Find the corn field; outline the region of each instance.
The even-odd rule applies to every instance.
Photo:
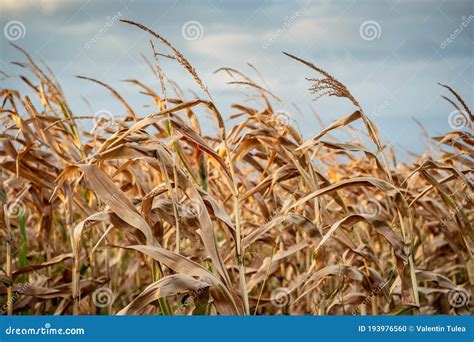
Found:
[[[288,63],[300,63],[315,101],[328,96],[351,102],[354,110],[320,129],[315,116],[314,136],[305,140],[285,111],[275,110],[280,98],[242,72],[225,66],[216,71],[234,79],[232,85],[258,100],[233,104],[231,113],[223,115],[218,101],[187,59],[165,38],[137,22],[121,20],[129,29],[146,31],[151,42],[147,61],[160,86],[157,90],[132,77],[127,81],[155,106],[136,110],[110,85],[85,74],[78,81],[116,99],[123,109],[122,113],[74,114],[51,70],[33,59],[24,48],[14,45],[23,61],[15,62],[27,92],[22,93],[8,86],[8,76],[3,74],[1,117],[1,234],[0,306],[3,315],[407,315],[472,314],[471,294],[474,285],[473,174],[474,160],[473,115],[463,97],[448,85],[439,84],[445,95],[438,101],[447,101],[453,106],[452,129],[443,136],[430,137],[430,148],[409,164],[397,160],[395,149],[381,141],[376,127],[346,86],[323,69],[290,53],[284,53]],[[186,97],[176,84],[171,83],[161,66],[165,60],[176,68],[185,68],[204,97]],[[217,123],[219,131],[207,137],[201,129],[210,119]],[[364,127],[354,135],[356,122]]]

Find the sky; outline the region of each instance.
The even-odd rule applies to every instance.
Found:
[[[165,37],[188,59],[208,87],[217,106],[226,119],[237,112],[230,105],[250,100],[243,93],[243,87],[227,83],[232,80],[224,73],[214,73],[220,66],[238,69],[282,99],[274,104],[276,110],[286,111],[305,138],[309,138],[322,130],[313,113],[320,116],[325,125],[353,111],[352,105],[343,99],[329,98],[316,101],[308,89],[312,85],[305,78],[316,76],[312,70],[290,59],[281,52],[285,51],[309,61],[329,72],[346,85],[379,129],[383,143],[395,146],[402,155],[406,149],[420,153],[426,146],[415,119],[422,123],[430,135],[442,135],[451,130],[448,117],[454,109],[439,96],[448,94],[437,83],[449,84],[473,107],[474,0],[364,1],[360,0],[322,1],[299,0],[291,1],[235,1],[213,0],[191,1],[112,0],[98,1],[76,0],[0,0],[0,24],[4,31],[0,38],[0,70],[11,76],[1,80],[2,87],[24,89],[17,76],[21,70],[10,62],[24,60],[23,56],[8,43],[13,42],[24,48],[36,59],[46,61],[60,82],[75,115],[88,115],[104,110],[119,114],[125,110],[108,91],[95,84],[76,78],[80,75],[96,78],[114,87],[143,116],[155,111],[149,97],[140,94],[137,87],[122,80],[137,79],[159,91],[159,82],[144,62],[142,55],[152,58],[148,34],[136,28],[122,23],[118,19],[130,19],[141,23]],[[194,98],[193,92],[204,96],[192,78],[173,60],[162,59],[161,64],[167,76],[179,85],[188,99]],[[216,129],[216,123],[210,120],[206,126],[209,131]],[[165,54],[170,53],[164,46],[157,44],[158,51]]]

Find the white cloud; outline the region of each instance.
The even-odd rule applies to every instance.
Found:
[[[201,39],[191,42],[190,45],[191,50],[203,56],[215,58],[220,61],[225,61],[226,65],[245,62],[255,53],[255,43],[258,43],[256,36],[245,33],[221,33],[219,34],[205,34]]]
[[[32,8],[35,8],[39,11],[44,14],[52,14],[56,12],[61,6],[66,4],[67,2],[63,0],[0,0],[0,6],[3,12],[9,12],[18,13],[31,12]]]

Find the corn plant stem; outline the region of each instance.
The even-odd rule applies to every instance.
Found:
[[[244,257],[244,250],[241,241],[241,229],[240,206],[240,198],[237,180],[236,177],[233,165],[229,147],[227,141],[224,136],[224,143],[229,164],[230,171],[232,179],[234,190],[234,214],[236,222],[236,246],[237,260],[239,268],[239,277],[245,313],[246,315],[250,315],[249,301],[248,296],[245,274]]]
[[[173,212],[175,220],[176,235],[175,237],[176,243],[175,241],[176,246],[175,249],[177,254],[181,253],[180,252],[180,239],[181,241],[180,232],[180,222],[177,205],[178,201],[178,187],[177,164],[176,155],[173,155],[173,174],[174,186],[172,190],[168,175],[165,167],[163,167],[163,171],[167,186],[168,186],[172,200]],[[165,128],[171,140],[173,139],[173,129],[171,125],[171,116],[168,112],[167,116],[167,120],[165,123]],[[179,146],[177,142],[173,142],[173,146],[175,151],[179,150]]]
[[[106,272],[106,277],[108,281],[108,285],[110,289],[111,288],[112,282],[110,271],[110,249],[108,248],[106,248],[105,253]],[[107,314],[110,315],[111,313],[111,306],[108,306],[107,309]]]
[[[160,298],[158,302],[159,302],[160,309],[162,314],[165,315],[172,315],[169,305],[166,298]],[[159,269],[159,264],[152,259],[149,260],[152,264],[152,276],[153,282],[159,281],[160,277],[158,273],[162,273]]]
[[[72,288],[71,288],[73,300],[73,315],[79,315],[80,291],[80,273],[79,275],[80,269],[80,253],[78,250],[73,257],[72,278]],[[72,223],[73,221],[71,203],[72,205],[72,199],[68,198],[66,205],[66,220],[67,230],[70,235],[70,241],[72,246],[75,244]]]
[[[178,181],[176,161],[176,157],[174,155],[173,162],[173,173],[174,181],[173,198],[174,196],[173,205],[173,211],[175,219],[176,231],[176,253],[180,254],[180,245],[181,241],[180,228],[180,221],[178,209]]]
[[[276,252],[281,235],[281,230],[279,235],[278,235],[274,245],[272,251],[269,262],[269,264],[266,270],[265,275],[259,294],[254,312],[254,315],[256,315],[262,294],[267,280],[269,275],[269,273],[274,256]]]
[[[12,236],[9,218],[9,212],[8,208],[6,204],[3,205],[3,210],[5,218],[5,222],[7,231],[6,246],[6,275],[9,281],[7,289],[7,314],[12,316],[13,312],[12,289],[13,288],[12,273],[12,247],[11,249]]]

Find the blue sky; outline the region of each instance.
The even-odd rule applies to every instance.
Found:
[[[306,138],[321,130],[309,107],[317,112],[326,124],[350,112],[351,105],[339,99],[325,99],[315,102],[307,89],[311,84],[304,78],[315,76],[310,69],[287,58],[281,51],[286,51],[310,61],[328,71],[347,86],[379,128],[384,143],[394,144],[401,151],[405,148],[419,152],[425,147],[419,129],[412,119],[420,120],[432,136],[449,132],[448,117],[452,109],[440,96],[445,93],[436,82],[449,84],[461,94],[469,105],[473,104],[474,2],[468,0],[380,1],[225,1],[215,0],[193,1],[167,1],[125,0],[117,1],[51,0],[0,0],[2,34],[0,56],[0,70],[14,77],[20,70],[9,62],[23,59],[21,55],[7,43],[12,39],[36,58],[46,61],[56,74],[76,115],[88,115],[95,111],[106,110],[123,114],[123,109],[105,89],[74,77],[79,74],[96,78],[114,86],[142,116],[152,111],[150,99],[138,93],[138,88],[121,80],[138,79],[158,90],[158,82],[143,61],[141,53],[150,58],[149,37],[141,31],[120,23],[116,19],[131,19],[142,23],[164,36],[185,55],[208,86],[218,106],[226,118],[235,113],[230,104],[247,100],[241,88],[227,84],[230,80],[224,73],[214,74],[215,69],[226,66],[241,70],[283,99],[274,108],[288,111]],[[193,97],[191,91],[201,94],[191,77],[173,61],[162,60],[162,65],[168,77],[180,85],[188,99]],[[22,88],[17,78],[2,79],[2,87]],[[21,23],[19,37],[7,27],[13,21]],[[263,80],[247,64],[256,66]],[[168,53],[164,47],[159,46],[161,52]],[[82,99],[87,97],[91,108]]]

